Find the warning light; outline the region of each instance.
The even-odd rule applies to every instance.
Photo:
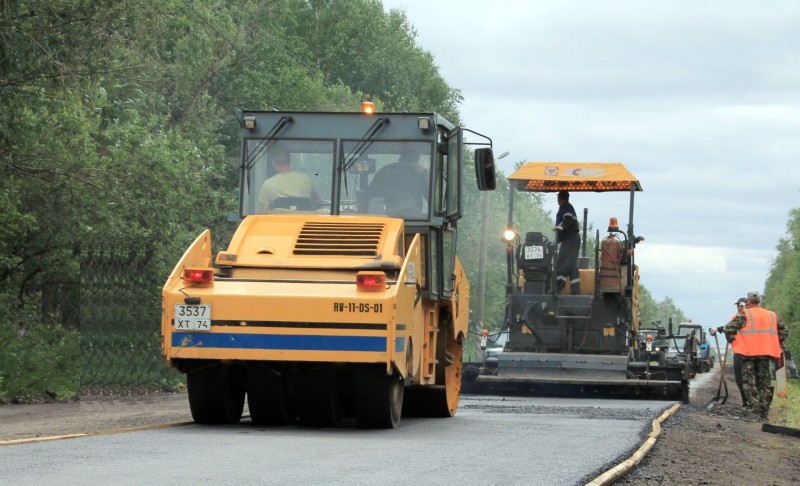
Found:
[[[502,238],[502,242],[503,241],[507,243],[512,243],[515,239],[517,235],[516,231],[512,228],[509,228],[504,231]]]
[[[384,289],[386,285],[386,277],[385,273],[377,271],[361,271],[356,276],[356,280],[357,288],[361,290],[371,291],[375,291]]]
[[[373,102],[367,101],[363,101],[361,105],[361,112],[365,114],[373,114],[375,111],[375,105]]]
[[[616,217],[611,217],[609,221],[608,231],[609,233],[614,232],[619,232],[619,230],[618,221]]]
[[[182,278],[186,284],[192,284],[196,285],[201,284],[209,284],[213,282],[214,271],[210,269],[194,269],[188,268],[184,269]]]

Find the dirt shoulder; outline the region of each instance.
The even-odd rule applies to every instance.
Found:
[[[762,421],[741,409],[741,397],[732,378],[726,379],[730,396],[725,404],[707,410],[705,406],[716,395],[719,384],[719,365],[707,377],[703,386],[691,386],[691,404],[682,406],[680,410],[662,424],[662,432],[655,445],[639,465],[616,483],[639,486],[666,485],[800,485],[800,438],[777,434],[762,432]],[[732,376],[732,365],[726,369],[726,378]]]
[[[100,432],[115,429],[182,422],[188,422],[192,420],[186,392],[179,393],[157,393],[128,397],[88,397],[74,403],[49,403],[18,405],[13,404],[0,406],[0,440],[8,440],[57,435]]]
[[[693,382],[690,405],[686,405],[662,424],[662,432],[655,445],[638,466],[616,483],[640,486],[665,485],[800,485],[800,438],[761,432],[762,422],[742,412],[740,397],[732,379],[728,380],[729,398],[726,404],[706,411],[705,406],[717,392],[719,367],[704,379]],[[115,429],[192,421],[186,392],[174,393],[155,393],[143,396],[123,397],[85,397],[78,403],[62,404],[0,405],[0,441],[66,434],[101,432]]]

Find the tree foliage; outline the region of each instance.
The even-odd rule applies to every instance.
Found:
[[[789,213],[786,237],[781,239],[777,246],[777,255],[772,263],[769,275],[765,285],[764,300],[764,306],[776,312],[780,318],[789,330],[787,345],[796,361],[800,354],[800,301],[798,297],[800,293],[800,208],[794,208]]]
[[[660,300],[656,300],[645,286],[640,283],[639,290],[639,296],[638,300],[639,304],[640,324],[642,328],[654,328],[661,326],[668,331],[669,321],[673,323],[675,332],[677,332],[677,325],[687,320],[683,312],[671,298],[667,296]]]
[[[240,108],[335,111],[355,109],[362,98],[371,97],[386,109],[405,110],[424,109],[447,113],[457,121],[459,94],[443,81],[430,55],[415,44],[415,34],[402,13],[386,12],[377,1],[219,0],[111,1],[59,0],[17,0],[0,5],[0,167],[5,177],[0,180],[0,207],[5,220],[0,232],[0,294],[5,310],[0,317],[4,350],[21,349],[22,337],[38,336],[42,325],[61,325],[67,334],[76,336],[80,312],[82,332],[116,321],[106,310],[122,303],[143,309],[137,313],[147,329],[157,329],[162,281],[184,249],[203,228],[210,227],[218,246],[227,240],[232,229],[224,220],[235,202],[236,170],[231,160],[238,155],[238,128],[234,114]],[[95,260],[90,272],[121,271],[137,285],[127,288],[94,273],[81,275],[82,258]],[[56,355],[65,349],[47,340],[36,340]],[[102,285],[116,285],[115,293],[101,291]]]
[[[237,177],[234,161],[239,152],[237,108],[324,111],[353,111],[361,100],[371,98],[384,111],[437,111],[458,125],[461,93],[442,78],[431,54],[416,43],[417,34],[402,11],[385,11],[379,0],[124,0],[14,0],[0,4],[0,171],[0,206],[5,222],[0,228],[0,354],[35,349],[38,356],[72,356],[77,335],[118,321],[108,310],[133,306],[144,336],[158,328],[161,283],[185,248],[203,228],[211,227],[216,248],[227,242],[232,230],[225,216],[235,205]],[[507,221],[508,185],[501,175],[498,190],[490,194],[485,322],[499,324],[505,303],[505,247],[497,238]],[[481,230],[480,198],[468,169],[465,218],[460,225],[460,251],[471,280],[476,283]],[[551,225],[550,216],[536,196],[519,195],[520,232]],[[59,383],[74,384],[72,368],[58,365],[71,374]],[[109,278],[96,272],[122,272]],[[120,285],[120,277],[133,284]]]

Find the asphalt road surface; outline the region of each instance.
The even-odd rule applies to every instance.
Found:
[[[363,430],[352,427],[333,429],[314,429],[299,427],[266,428],[254,426],[246,419],[237,426],[187,426],[0,447],[0,477],[3,484],[150,484],[385,485],[581,485],[629,456],[651,430],[651,422],[673,403],[664,401],[609,400],[463,396],[457,415],[449,419],[403,419],[398,430]]]

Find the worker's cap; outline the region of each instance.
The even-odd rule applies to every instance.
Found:
[[[569,198],[569,192],[564,190],[557,192],[557,197],[559,198],[568,200]]]
[[[759,292],[757,291],[751,291],[747,293],[747,301],[756,303],[760,303],[761,301],[761,297]]]
[[[741,298],[739,298],[735,304],[735,305],[740,306],[738,305],[743,305],[745,304],[747,299],[743,297]]]

